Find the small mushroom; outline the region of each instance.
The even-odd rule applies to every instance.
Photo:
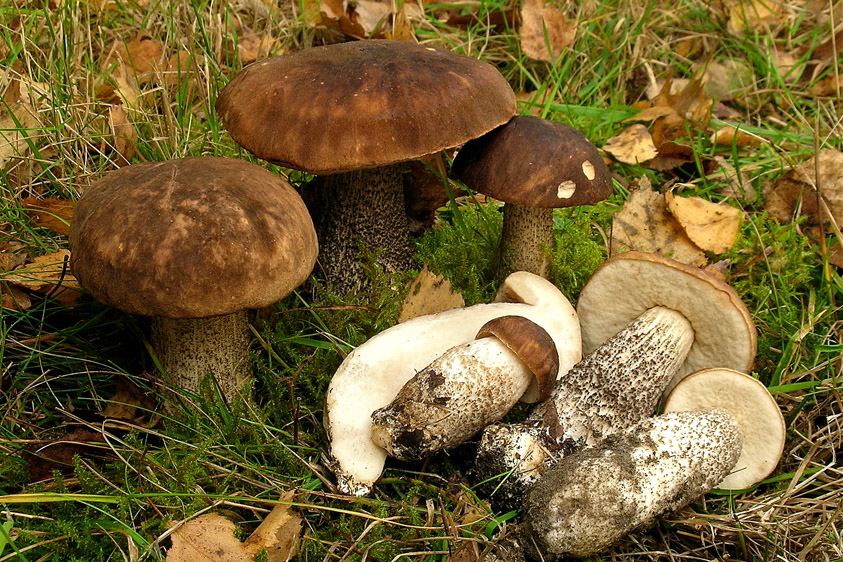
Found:
[[[481,304],[416,318],[388,329],[370,339],[347,356],[331,380],[326,396],[325,425],[330,441],[330,466],[336,474],[339,488],[344,494],[363,495],[369,492],[383,470],[387,452],[372,441],[372,412],[390,403],[408,380],[452,347],[472,340],[483,325],[494,318],[509,315],[523,316],[541,326],[553,340],[559,359],[559,373],[566,371],[581,358],[581,349],[578,323],[572,306],[551,282],[526,272],[517,272],[505,279],[492,304]],[[535,401],[539,399],[538,384],[533,381],[522,400]]]
[[[549,266],[546,249],[553,246],[552,223],[552,209],[592,204],[607,198],[612,192],[611,176],[600,154],[584,135],[567,125],[530,116],[516,116],[507,123],[483,136],[467,142],[459,151],[453,162],[453,173],[470,188],[505,202],[498,278],[503,278],[511,272],[525,270],[547,278]]]
[[[475,472],[480,482],[501,475],[508,475],[496,491],[500,504],[508,506],[519,499],[541,472],[564,455],[586,446],[595,446],[608,436],[623,430],[653,414],[663,392],[685,374],[702,368],[726,366],[748,370],[755,356],[756,332],[749,313],[734,290],[727,284],[700,270],[655,254],[627,252],[609,259],[595,272],[582,291],[577,307],[582,328],[585,359],[560,379],[551,397],[536,407],[525,423],[506,427],[490,426],[481,439]],[[587,345],[585,333],[591,334]]]
[[[598,447],[585,449],[566,457],[544,473],[528,494],[524,503],[524,544],[533,546],[537,558],[550,561],[564,556],[585,557],[600,553],[633,530],[650,525],[660,516],[683,507],[708,492],[728,474],[740,456],[742,440],[739,424],[727,410],[715,408],[690,412],[675,412],[648,419],[606,440]]]
[[[780,409],[766,387],[758,380],[744,373],[729,369],[711,368],[690,374],[674,387],[665,400],[663,412],[693,411],[715,407],[726,409],[735,417],[739,424],[743,438],[742,452],[732,472],[715,486],[718,488],[732,490],[744,489],[754,485],[769,476],[778,464],[782,454],[786,437],[786,425]]]
[[[372,440],[391,456],[404,460],[419,460],[463,443],[480,430],[502,418],[523,395],[533,380],[537,381],[541,399],[546,399],[556,381],[559,365],[559,358],[552,338],[541,326],[521,316],[504,316],[488,321],[479,331],[474,341],[451,348],[410,379],[389,404],[373,413]]]
[[[253,63],[237,74],[221,92],[215,107],[232,139],[257,156],[290,168],[318,175],[314,214],[321,250],[317,271],[337,293],[347,293],[366,278],[359,264],[361,244],[374,254],[387,271],[403,271],[412,266],[413,247],[404,207],[402,163],[462,144],[508,121],[516,113],[515,95],[504,77],[490,64],[438,48],[399,41],[369,40],[321,46]]]
[[[252,373],[248,355],[250,339],[247,310],[273,305],[306,280],[316,260],[317,246],[314,228],[302,200],[287,182],[257,165],[238,160],[209,157],[196,157],[162,162],[130,165],[112,172],[88,187],[77,203],[70,229],[71,269],[81,284],[95,299],[126,312],[151,317],[151,343],[160,364],[175,385],[196,392],[202,379],[212,374],[226,399],[232,399]]]

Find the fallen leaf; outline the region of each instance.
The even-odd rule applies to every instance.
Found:
[[[622,131],[619,135],[609,138],[603,148],[607,152],[620,162],[628,164],[638,164],[646,162],[656,157],[658,153],[652,137],[650,133],[644,125],[640,124],[635,124]]]
[[[249,32],[242,35],[239,39],[237,47],[241,62],[244,65],[266,57],[278,50],[280,42],[269,34],[260,34],[253,32]]]
[[[153,414],[157,403],[140,388],[123,377],[117,379],[115,392],[109,399],[102,413],[104,418],[126,421],[145,427],[152,427],[161,418]]]
[[[122,105],[110,105],[108,112],[108,121],[113,140],[111,146],[115,152],[121,156],[126,164],[130,163],[136,149],[138,140],[138,133],[133,123],[129,121],[127,112]],[[102,152],[106,153],[105,147],[102,147]]]
[[[726,9],[727,21],[727,31],[734,35],[743,35],[747,29],[751,31],[761,31],[770,26],[777,24],[784,19],[783,2],[776,0],[724,0],[723,4]]]
[[[723,126],[715,131],[712,135],[710,141],[717,146],[723,146],[730,147],[734,146],[745,147],[749,146],[752,147],[760,145],[761,140],[758,136],[751,134],[740,128],[732,126]]]
[[[398,319],[400,323],[416,317],[440,312],[451,309],[464,307],[465,303],[461,294],[453,291],[449,282],[442,276],[431,273],[425,266],[414,281],[410,285],[409,290],[404,300]]]
[[[60,250],[60,251],[35,258],[33,261],[11,272],[4,274],[2,278],[7,282],[29,291],[53,298],[65,305],[72,305],[81,295],[81,287],[69,270],[68,266],[70,254],[69,250]]]
[[[74,210],[74,203],[69,200],[53,197],[49,197],[41,199],[29,196],[21,200],[20,204],[23,210],[38,226],[52,230],[60,234],[69,235],[69,226]]]
[[[30,481],[37,481],[50,477],[55,469],[65,473],[73,470],[73,460],[76,455],[90,456],[102,449],[97,444],[106,442],[102,434],[79,429],[68,435],[52,440],[39,442],[23,450],[29,472]]]
[[[112,52],[106,59],[105,65],[110,66],[117,58],[131,71],[138,83],[142,85],[151,81],[155,71],[164,68],[166,59],[164,52],[164,45],[147,34],[141,33],[129,41],[116,41],[112,47]]]
[[[574,43],[575,35],[575,29],[563,12],[552,5],[545,4],[544,0],[523,0],[521,11],[521,25],[519,29],[519,36],[522,50],[525,55],[533,59],[548,62],[553,62],[559,58],[563,51]]]
[[[363,31],[366,36],[371,36],[378,32],[382,33],[388,29],[391,29],[391,23],[392,3],[384,3],[372,0],[356,0],[353,7],[353,21],[362,27]]]
[[[742,214],[740,210],[727,204],[712,202],[696,196],[688,197],[675,196],[671,190],[664,194],[668,209],[677,220],[693,243],[703,250],[718,254],[724,253],[733,247],[738,237],[742,220]]]
[[[817,168],[819,168],[819,185],[824,199],[832,216],[838,225],[843,224],[843,153],[833,149],[821,149],[817,159],[812,157],[799,164],[776,181],[765,192],[765,208],[770,216],[782,222],[789,222],[798,216],[805,216],[806,220],[801,224],[806,231],[816,230],[819,226],[817,187]],[[824,223],[828,229],[828,221],[824,217]]]
[[[267,562],[281,562],[294,559],[297,551],[297,543],[301,528],[301,520],[289,504],[294,495],[290,492],[281,497],[282,502],[276,506],[246,541],[242,542],[235,536],[236,526],[232,521],[220,515],[212,513],[199,516],[186,522],[171,534],[172,546],[167,552],[166,558],[167,562],[194,562],[201,561],[226,562],[252,562],[257,555],[265,550]]]
[[[705,255],[688,237],[681,225],[667,210],[664,195],[653,190],[648,179],[643,176],[639,182],[639,188],[631,193],[629,198],[622,208],[613,218],[611,246],[612,253],[619,253],[626,250],[635,250],[658,253],[684,263],[698,267],[704,266],[707,262]]]
[[[843,75],[835,75],[833,71],[829,71],[829,75],[820,80],[811,87],[811,93],[817,96],[839,96],[840,92],[843,91]]]
[[[158,73],[159,77],[158,82],[169,87],[173,87],[181,84],[193,76],[193,55],[187,51],[179,51],[169,57],[163,69]]]
[[[12,285],[5,283],[0,283],[0,303],[3,309],[17,311],[24,311],[31,308],[32,302],[28,294],[24,292]]]
[[[747,94],[751,89],[755,80],[754,71],[746,62],[730,59],[723,61],[711,61],[707,64],[703,73],[704,90],[706,97],[727,101],[739,98]]]
[[[29,151],[29,142],[33,142],[33,138],[39,136],[38,129],[39,124],[35,110],[30,104],[19,97],[16,102],[3,104],[7,107],[0,107],[0,169],[4,168],[10,159],[26,155]],[[11,84],[8,88],[19,88],[19,82]]]

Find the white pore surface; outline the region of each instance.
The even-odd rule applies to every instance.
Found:
[[[750,315],[735,291],[725,283],[700,270],[657,255],[638,252],[626,252],[606,261],[594,274],[582,291],[577,306],[582,328],[583,353],[587,355],[649,308],[661,306],[673,309],[684,315],[694,330],[694,342],[685,362],[674,381],[691,372],[710,367],[724,367],[747,372],[753,363],[756,351],[756,331]]]
[[[451,347],[472,341],[482,325],[494,318],[507,315],[523,316],[542,326],[555,342],[559,358],[559,377],[582,358],[580,329],[576,313],[571,305],[552,283],[536,275],[524,272],[516,272],[507,278],[499,293],[499,298],[510,302],[477,305],[413,319],[384,331],[364,343],[347,356],[332,379],[327,392],[324,423],[330,439],[330,452],[340,488],[346,494],[365,495],[382,472],[387,453],[371,441],[371,413],[389,404],[404,384],[418,372]]]
[[[679,383],[666,398],[664,412],[692,411],[713,408],[722,408],[730,412],[737,420],[743,435],[743,449],[734,469],[717,487],[721,489],[744,489],[759,482],[771,474],[780,460],[785,443],[786,426],[778,405],[765,386],[758,380],[746,374],[728,369],[712,368],[690,374]]]

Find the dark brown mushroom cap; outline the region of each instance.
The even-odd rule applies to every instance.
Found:
[[[558,208],[592,204],[607,198],[612,192],[611,175],[595,146],[580,132],[567,125],[530,116],[517,116],[506,124],[483,136],[470,141],[458,152],[453,164],[453,173],[472,189],[508,203],[539,208]]]
[[[113,171],[87,188],[77,203],[70,230],[71,269],[80,282],[97,300],[130,313],[175,318],[197,318],[227,314],[241,310],[267,306],[281,299],[307,279],[317,256],[317,238],[309,215],[296,191],[281,178],[259,166],[238,160],[209,157],[197,157],[154,163],[136,164]]]
[[[523,316],[507,315],[490,320],[479,329],[476,339],[494,336],[524,362],[536,378],[539,391],[539,400],[544,400],[550,395],[556,382],[559,366],[559,355],[553,339],[543,327]]]
[[[384,165],[413,159],[464,143],[489,131],[510,119],[516,111],[515,94],[498,70],[487,63],[442,49],[398,41],[369,40],[318,47],[253,63],[233,78],[220,94],[215,108],[234,140],[258,157],[296,169],[318,174],[326,174]]]

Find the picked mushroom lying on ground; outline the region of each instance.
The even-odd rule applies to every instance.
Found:
[[[557,373],[564,373],[581,359],[580,327],[573,307],[552,283],[536,275],[525,272],[517,272],[509,275],[500,288],[493,302],[419,317],[385,330],[355,349],[343,362],[333,377],[327,391],[324,422],[330,440],[329,463],[336,475],[339,489],[348,495],[366,495],[381,475],[388,452],[372,440],[373,412],[389,405],[407,382],[452,348],[466,344],[471,348],[486,349],[479,354],[487,358],[498,357],[506,367],[527,365],[507,345],[494,336],[473,341],[482,327],[491,320],[505,316],[523,317],[541,328],[553,343],[558,361]],[[539,383],[531,374],[514,385],[513,395],[522,392],[522,401],[535,402],[540,398]],[[501,325],[484,328],[483,335],[502,331]],[[546,344],[540,353],[548,353]],[[436,377],[428,376],[428,380],[436,381]]]
[[[740,371],[748,371],[754,359],[756,348],[756,331],[749,312],[729,285],[700,270],[655,254],[628,252],[608,259],[592,276],[582,291],[577,307],[582,329],[585,358],[559,379],[551,397],[537,406],[523,424],[494,424],[483,431],[473,476],[478,481],[488,481],[495,489],[493,500],[503,506],[514,507],[541,472],[565,455],[586,447],[596,446],[609,436],[621,432],[653,414],[664,391],[688,372],[709,367],[730,367]]]
[[[690,375],[675,386],[667,400],[666,413],[645,420],[607,439],[597,447],[588,448],[568,456],[544,473],[530,490],[524,504],[523,545],[533,545],[535,559],[552,560],[563,556],[586,557],[602,552],[631,531],[651,525],[660,516],[682,508],[716,487],[731,489],[752,486],[767,477],[777,465],[783,451],[785,423],[776,402],[764,386],[751,376],[729,369],[708,369]]]

